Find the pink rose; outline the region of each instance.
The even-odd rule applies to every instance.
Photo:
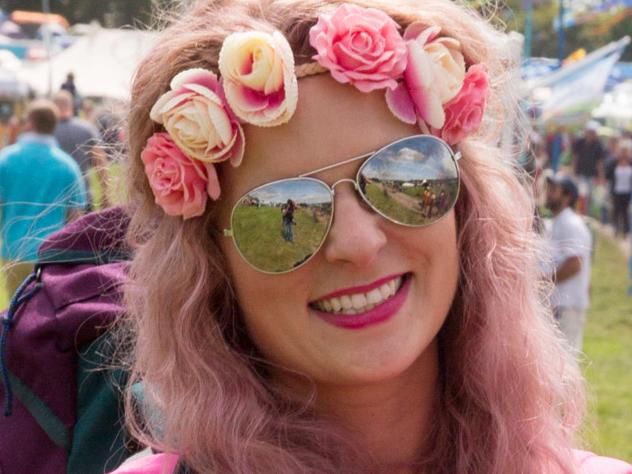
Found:
[[[181,215],[185,219],[202,215],[205,209],[208,196],[215,200],[220,196],[220,186],[214,165],[191,159],[180,150],[169,134],[162,132],[151,136],[141,154],[141,158],[145,166],[145,171],[155,197],[155,201],[168,215],[177,216]]]
[[[229,160],[234,167],[240,165],[244,152],[244,136],[242,128],[237,119],[226,105],[219,82],[215,74],[208,70],[196,68],[180,72],[172,80],[170,86],[171,90],[161,96],[151,109],[150,116],[153,121],[162,124],[173,140],[184,153],[197,160],[208,163],[213,163]]]
[[[295,112],[298,99],[298,86],[294,66],[293,52],[286,38],[278,30],[271,34],[256,31],[232,33],[224,41],[220,52],[218,64],[227,101],[234,112],[241,120],[254,125],[264,127],[278,126],[289,121]]]
[[[387,88],[394,89],[397,85],[397,80],[406,68],[406,44],[398,31],[399,25],[385,13],[377,9],[365,8],[349,4],[343,4],[337,8],[332,15],[321,15],[310,31],[310,44],[318,51],[314,57],[322,66],[330,70],[331,76],[341,83],[350,83],[364,93],[379,89]]]
[[[438,135],[451,145],[458,143],[466,137],[477,130],[483,118],[486,103],[488,88],[488,78],[485,66],[482,64],[477,64],[470,67],[466,74],[463,86],[455,98],[446,104],[445,111],[446,116],[445,125],[439,130],[433,130],[433,133]]]
[[[403,81],[394,91],[387,91],[387,103],[393,114],[405,122],[413,124],[418,121],[422,121],[434,128],[441,128],[445,121],[444,105],[456,96],[463,83],[465,74],[465,61],[460,49],[460,43],[452,38],[437,36],[441,31],[440,27],[427,27],[419,23],[413,23],[406,30],[404,37],[407,41],[408,59]]]

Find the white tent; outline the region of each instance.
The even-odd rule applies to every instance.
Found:
[[[611,92],[606,94],[602,103],[593,113],[594,117],[605,118],[607,122],[613,125],[625,126],[632,123],[632,81],[627,81],[616,86]]]
[[[132,77],[140,61],[153,45],[155,40],[155,34],[150,32],[134,30],[102,29],[97,27],[93,32],[81,37],[69,48],[54,56],[51,60],[32,64],[25,64],[19,75],[38,95],[46,95],[50,92],[54,93],[59,90],[68,73],[74,73],[76,86],[82,97],[99,97],[126,100],[129,96]]]

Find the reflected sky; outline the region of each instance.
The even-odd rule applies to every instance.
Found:
[[[275,183],[269,184],[248,194],[248,197],[258,199],[260,203],[268,205],[276,205],[286,203],[288,199],[292,199],[296,204],[305,204],[318,205],[331,202],[331,196],[329,190],[319,183],[305,179],[291,179]]]
[[[368,162],[363,169],[363,173],[367,179],[394,180],[401,181],[431,179],[445,179],[456,178],[456,167],[448,149],[440,142],[430,141],[423,143],[423,147],[418,146],[414,148],[410,146],[410,141],[403,141],[381,152]]]

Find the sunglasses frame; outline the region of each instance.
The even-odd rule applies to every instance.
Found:
[[[401,226],[412,228],[421,228],[430,226],[442,220],[455,205],[460,192],[460,169],[457,162],[463,157],[460,151],[454,151],[447,142],[435,136],[419,134],[402,138],[392,142],[374,151],[358,156],[289,178],[283,178],[264,183],[251,189],[240,196],[232,207],[230,218],[230,228],[223,230],[223,235],[231,238],[237,251],[244,262],[257,271],[269,275],[279,275],[292,272],[309,262],[320,250],[326,241],[334,221],[335,207],[335,188],[339,183],[347,182],[352,184],[356,192],[373,211],[388,221]],[[239,204],[245,196],[262,188],[281,182],[299,181],[307,180],[315,182],[327,189],[330,195],[331,203],[331,211],[326,230],[318,246],[311,255],[299,264],[287,270],[277,272],[262,270],[250,262],[244,255],[236,241],[233,231],[233,223],[234,215]],[[431,222],[418,225],[407,224],[396,220],[384,214],[372,204],[360,189],[359,180],[361,172],[371,159],[386,149],[405,141],[421,137],[425,140],[434,140],[446,147],[455,166],[457,186],[455,199],[451,206],[445,214]],[[359,168],[354,179],[348,178],[343,178],[334,182],[331,186],[322,180],[309,176],[363,159],[365,160]]]

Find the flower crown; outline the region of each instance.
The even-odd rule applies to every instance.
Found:
[[[169,91],[160,97],[150,111],[150,118],[166,131],[154,133],[149,139],[141,155],[156,202],[168,214],[188,219],[203,214],[208,197],[216,201],[220,195],[220,186],[214,165],[227,160],[236,168],[242,161],[245,143],[242,122],[262,127],[274,127],[288,122],[295,112],[298,99],[298,78],[328,71],[336,81],[351,84],[364,93],[384,89],[387,106],[396,117],[406,123],[417,124],[423,132],[441,137],[452,146],[479,128],[485,108],[488,86],[487,72],[483,64],[466,65],[459,40],[440,36],[440,27],[413,23],[400,35],[400,26],[383,11],[343,3],[332,14],[320,16],[309,32],[310,45],[316,50],[315,62],[295,67],[293,53],[285,37],[278,31],[271,34],[257,31],[233,33],[224,40],[219,57],[219,79],[212,71],[198,68],[182,71],[172,79]]]

